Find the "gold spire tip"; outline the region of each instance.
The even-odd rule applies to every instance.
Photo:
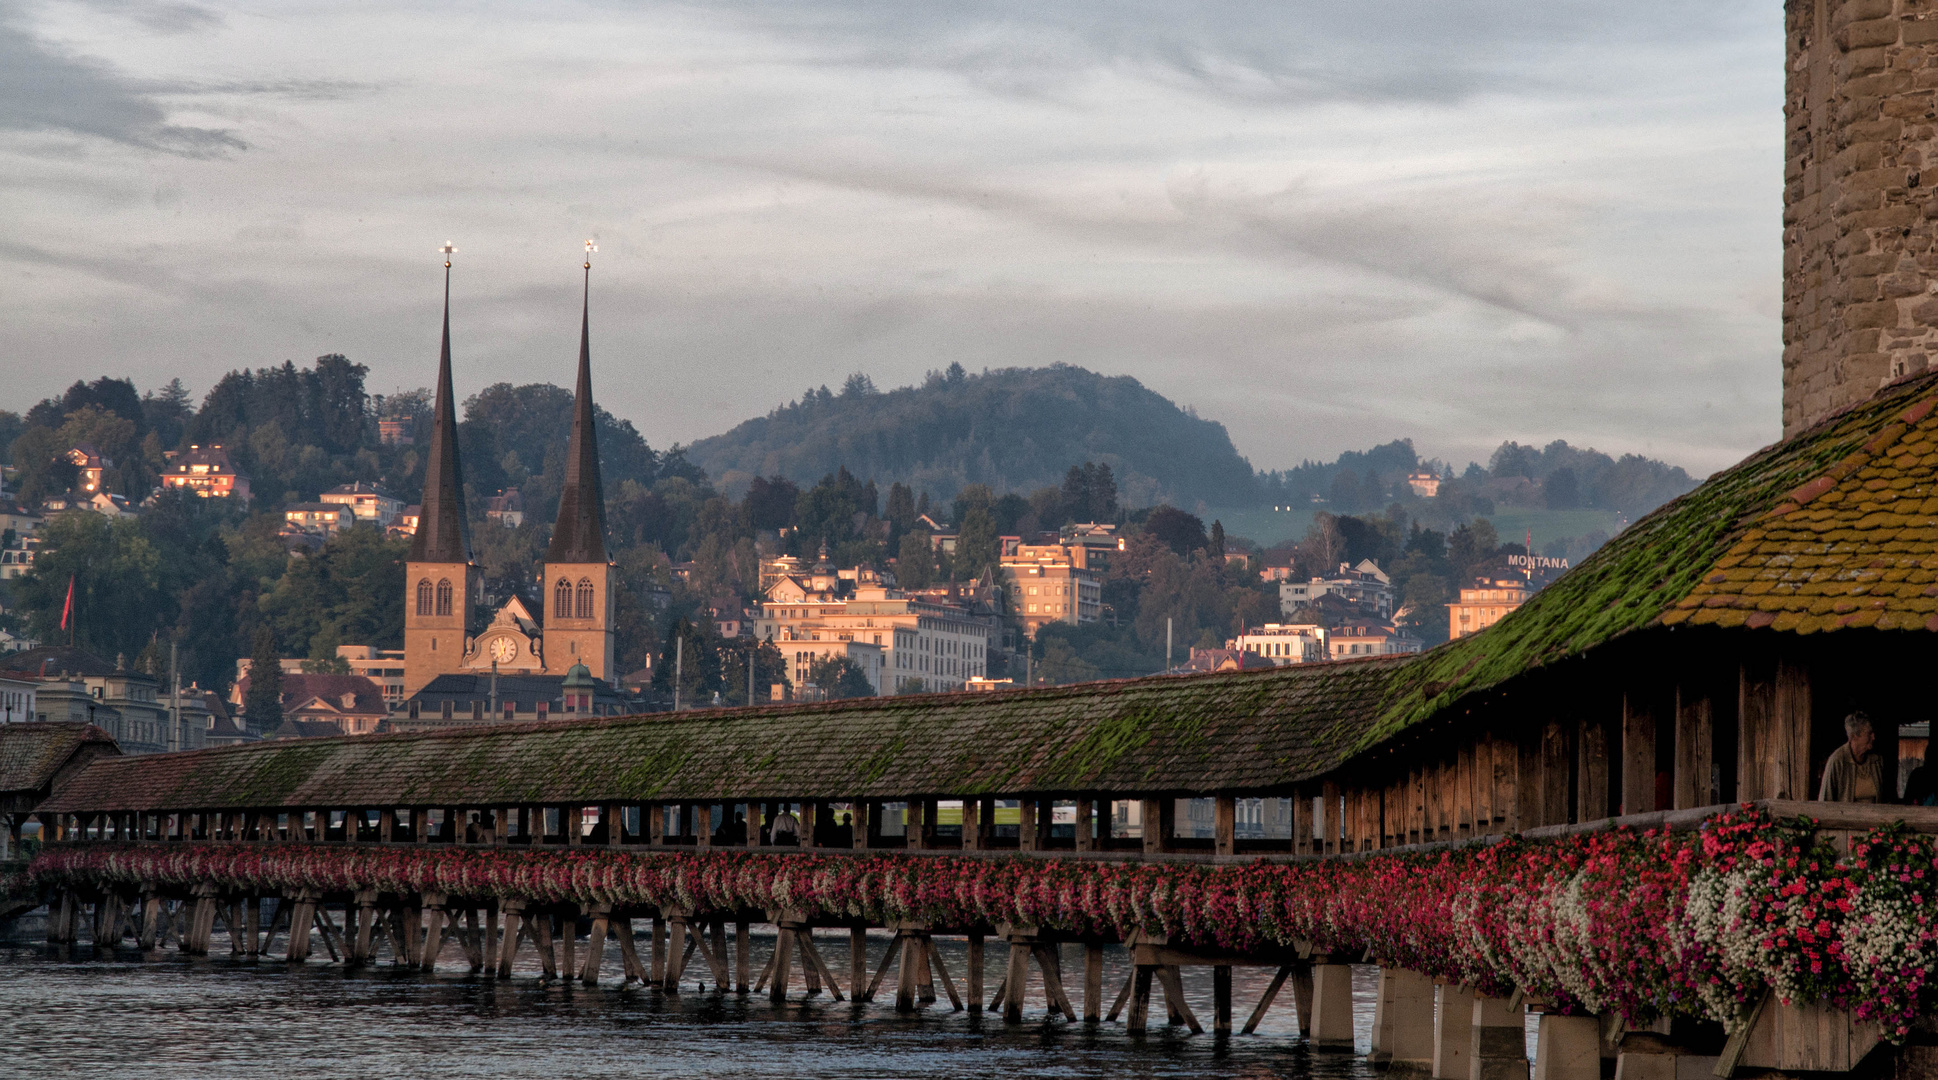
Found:
[[[583,265],[585,269],[589,270],[590,266],[590,255],[598,250],[598,248],[593,240],[589,239],[584,242],[586,252],[585,261]]]
[[[444,265],[448,270],[452,264],[450,258],[451,254],[455,253],[457,249],[448,239],[445,244],[438,249],[445,257]]]

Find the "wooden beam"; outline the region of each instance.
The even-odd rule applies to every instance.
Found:
[[[1577,740],[1578,773],[1579,779],[1575,820],[1580,824],[1598,821],[1608,817],[1609,753],[1607,724],[1600,716],[1590,716],[1581,719]]]
[[[1543,725],[1540,768],[1542,779],[1541,797],[1543,824],[1559,825],[1572,823],[1574,808],[1571,787],[1572,756],[1569,736],[1571,728],[1558,720],[1549,720]]]
[[[1236,801],[1233,796],[1225,795],[1214,798],[1214,846],[1216,855],[1227,856],[1235,855],[1235,835]]]
[[[1075,849],[1080,852],[1098,850],[1099,831],[1097,825],[1097,809],[1100,804],[1096,799],[1080,797],[1075,802]]]
[[[1622,795],[1621,812],[1626,815],[1656,811],[1656,742],[1658,735],[1658,720],[1651,695],[1645,690],[1633,687],[1624,693],[1621,741]]]
[[[1712,770],[1714,741],[1713,722],[1713,697],[1707,687],[1689,679],[1677,684],[1675,712],[1673,809],[1689,809],[1713,804]]]
[[[1771,768],[1777,787],[1768,797],[1782,799],[1811,800],[1818,794],[1809,785],[1813,774],[1811,747],[1813,704],[1809,669],[1793,660],[1779,660],[1775,673],[1773,722],[1774,740]],[[1881,799],[1895,795],[1895,789],[1880,794]]]
[[[1254,1033],[1293,971],[1292,965],[1281,965],[1240,1032],[1249,1035]]]

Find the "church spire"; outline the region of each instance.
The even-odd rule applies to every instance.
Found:
[[[609,560],[604,542],[603,493],[596,436],[590,373],[589,342],[589,256],[597,248],[587,240],[582,318],[582,332],[572,426],[566,461],[566,470],[556,523],[545,561],[549,563],[605,563]]]
[[[451,369],[450,319],[449,314],[451,253],[457,250],[448,242],[440,249],[445,255],[445,289],[442,342],[431,435],[427,453],[419,523],[410,545],[409,562],[471,563],[472,547],[463,496],[463,483],[459,459]]]

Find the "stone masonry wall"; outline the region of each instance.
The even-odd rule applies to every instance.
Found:
[[[1938,0],[1787,0],[1786,168],[1785,172],[1783,422],[1786,437],[1870,396],[1891,380],[1923,371],[1938,358]]]

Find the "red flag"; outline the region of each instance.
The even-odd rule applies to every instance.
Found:
[[[68,628],[73,609],[74,599],[74,576],[70,574],[70,581],[64,605],[60,628],[64,630]]]

